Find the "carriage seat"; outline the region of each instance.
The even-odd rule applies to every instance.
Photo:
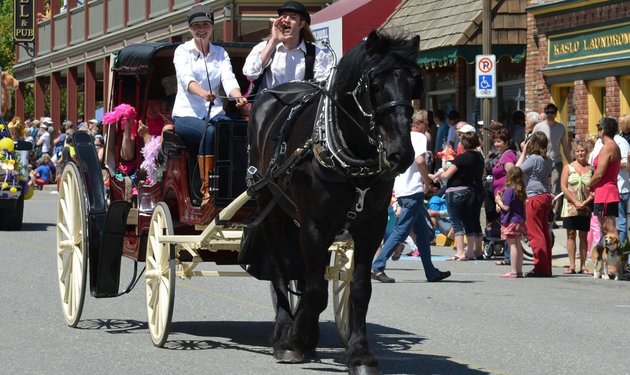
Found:
[[[180,136],[176,134],[173,130],[165,130],[162,134],[162,150],[165,155],[171,155],[174,153],[179,153],[179,150],[185,150],[187,147],[185,143]]]

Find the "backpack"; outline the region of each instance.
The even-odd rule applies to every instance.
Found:
[[[305,74],[304,81],[310,80],[314,78],[314,68],[316,48],[315,45],[309,42],[305,42],[306,49],[305,62]],[[251,91],[251,95],[255,95],[264,89],[264,80],[267,72],[271,66],[271,62],[263,71],[259,77],[251,83],[253,87]],[[275,53],[275,49],[271,57],[272,61]]]

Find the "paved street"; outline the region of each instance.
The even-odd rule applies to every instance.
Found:
[[[142,281],[130,295],[109,299],[87,297],[81,321],[77,329],[67,328],[60,307],[54,250],[57,196],[47,187],[25,204],[25,223],[22,232],[0,232],[0,259],[5,266],[0,278],[3,288],[0,299],[0,361],[4,374],[158,374],[190,372],[208,374],[320,374],[344,373],[343,352],[338,341],[330,306],[321,316],[322,335],[317,357],[310,362],[297,365],[279,365],[273,360],[268,343],[273,316],[267,283],[250,278],[197,278],[177,281],[172,331],[164,350],[153,347],[147,330],[144,286]],[[554,252],[554,279],[500,279],[499,275],[507,270],[491,261],[443,262],[452,249],[434,248],[435,262],[440,269],[453,271],[453,277],[439,283],[426,284],[420,261],[403,257],[399,262],[388,262],[388,274],[398,280],[395,284],[375,283],[368,319],[369,340],[380,361],[383,374],[630,374],[630,359],[626,345],[630,324],[630,283],[599,280],[580,275],[564,276],[561,268],[565,259],[563,230],[556,230],[558,238]],[[132,262],[124,260],[121,284],[125,285],[132,271]]]

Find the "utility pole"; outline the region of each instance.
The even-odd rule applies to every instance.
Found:
[[[492,40],[492,15],[491,0],[483,0],[483,10],[482,33],[483,36],[482,41],[482,53],[485,55],[491,54]],[[482,105],[481,109],[482,113],[483,126],[486,127],[490,126],[492,110],[490,98],[482,98]],[[492,141],[483,131],[481,132],[483,139],[483,147],[484,155],[487,155],[491,147]]]

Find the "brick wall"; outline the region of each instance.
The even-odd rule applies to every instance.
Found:
[[[541,111],[546,104],[551,101],[551,93],[541,72],[546,67],[547,57],[547,34],[578,27],[585,28],[592,24],[598,24],[630,18],[630,1],[605,4],[597,7],[551,16],[542,15],[536,18],[529,12],[527,16],[527,53],[525,79],[525,105],[528,110]],[[579,80],[574,82],[574,92],[572,105],[575,109],[576,119],[576,138],[585,139],[588,134],[588,92],[585,81]],[[619,77],[606,77],[606,115],[616,117],[620,116],[620,84]],[[528,0],[526,5],[530,6],[556,2],[558,0]]]

